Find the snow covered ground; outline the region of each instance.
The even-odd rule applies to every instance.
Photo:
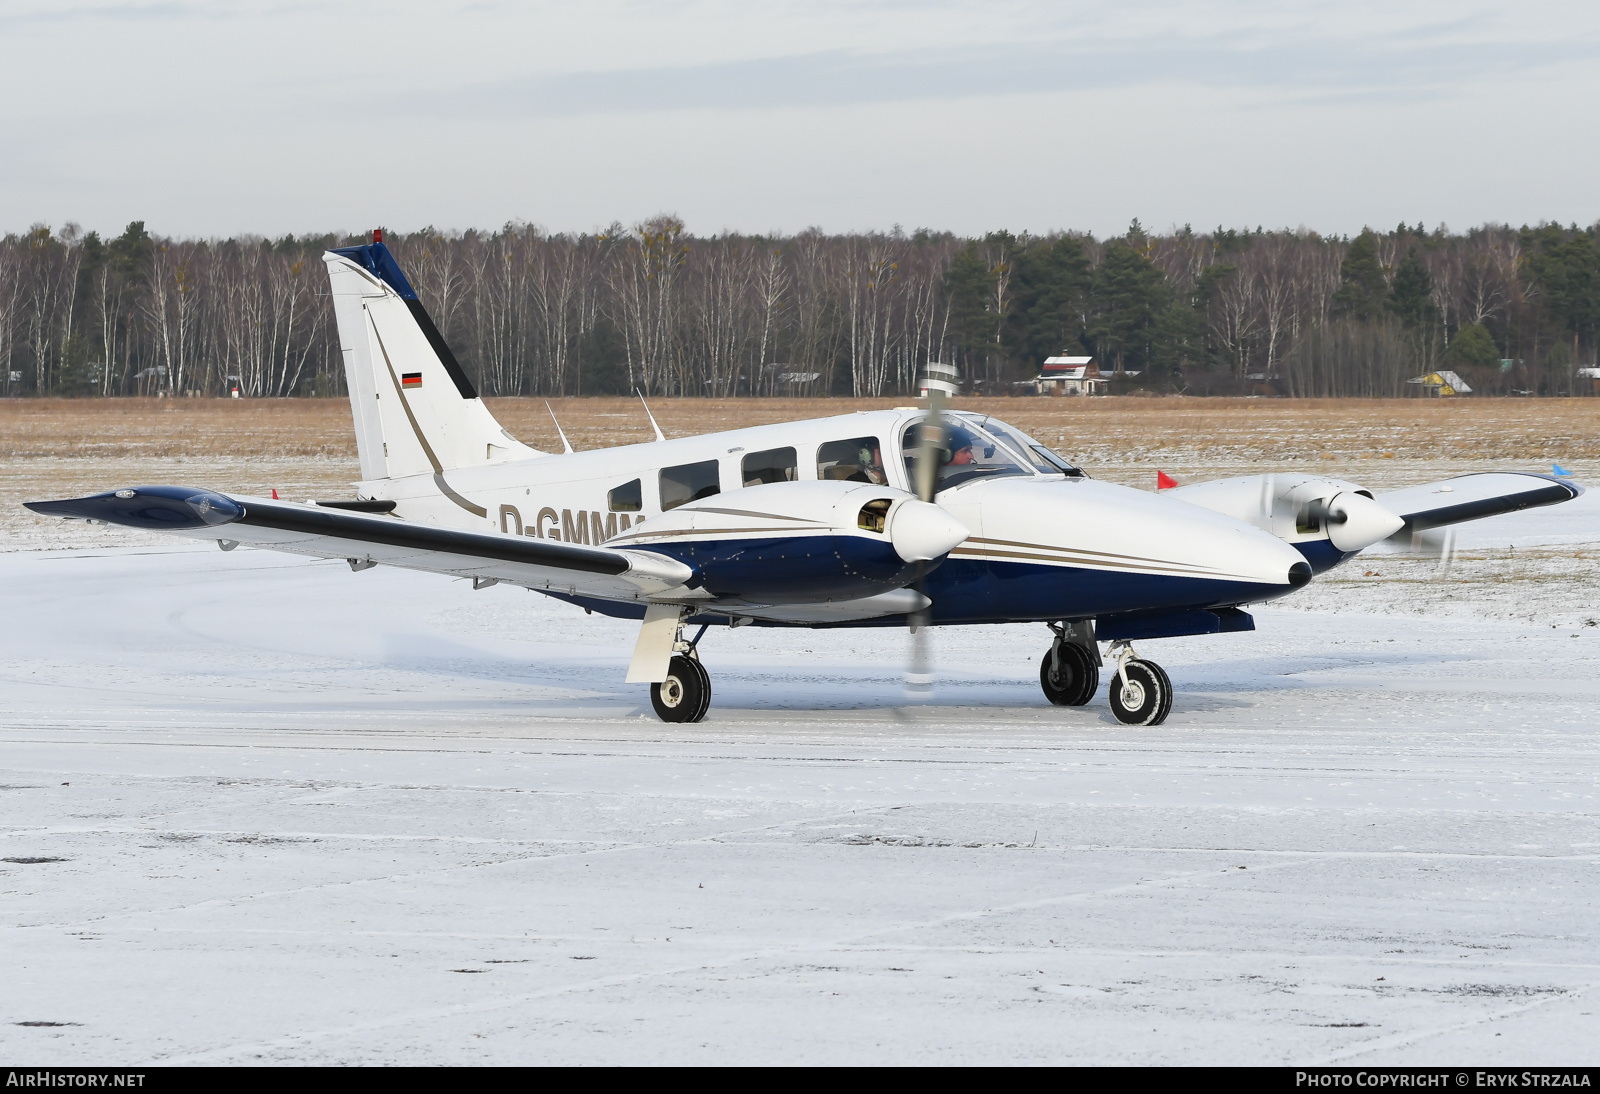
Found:
[[[1600,491],[1575,504],[1472,525],[1453,569],[1380,553],[1257,615],[1257,633],[1146,643],[1179,692],[1168,724],[1150,730],[1116,724],[1101,695],[1086,709],[1049,708],[1036,685],[1042,626],[939,631],[941,685],[933,704],[904,706],[900,632],[713,631],[702,647],[716,690],[706,723],[664,727],[622,677],[634,630],[503,585],[479,592],[444,578],[180,545],[0,553],[0,1048],[15,1062],[700,1062],[1593,1063],[1600,1037],[1600,628]]]

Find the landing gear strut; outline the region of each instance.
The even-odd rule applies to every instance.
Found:
[[[1173,697],[1171,681],[1158,664],[1137,657],[1130,643],[1118,640],[1112,643],[1108,652],[1117,663],[1117,672],[1108,685],[1110,704],[1113,715],[1122,723],[1132,725],[1160,725],[1170,712]]]
[[[1092,621],[1048,624],[1056,636],[1051,648],[1045,654],[1040,667],[1040,681],[1042,690],[1051,703],[1057,705],[1080,706],[1090,701],[1098,687],[1100,658],[1094,642]]]
[[[702,721],[709,707],[712,689],[708,674],[699,659],[696,645],[707,629],[703,625],[693,641],[683,641],[681,621],[672,647],[675,652],[670,661],[666,680],[650,685],[651,704],[662,721],[674,723],[690,723]]]

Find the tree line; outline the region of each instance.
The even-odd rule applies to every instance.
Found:
[[[485,395],[569,395],[628,392],[718,396],[801,394],[872,396],[912,393],[925,362],[950,361],[977,390],[1003,394],[1057,354],[1093,356],[1119,389],[1200,394],[1275,393],[1293,396],[1394,396],[1417,374],[1449,367],[1483,393],[1563,394],[1592,391],[1575,370],[1595,364],[1600,304],[1600,225],[1483,226],[1461,234],[1409,225],[1339,239],[1301,231],[1236,230],[1148,232],[1136,220],[1124,235],[990,233],[975,239],[927,230],[828,235],[814,228],[791,236],[693,235],[673,216],[587,234],[551,233],[520,223],[494,231],[386,233],[386,240],[457,355]],[[345,388],[321,253],[368,238],[337,235],[184,239],[155,236],[137,221],[115,238],[45,225],[0,239],[0,375],[6,395],[332,395]]]

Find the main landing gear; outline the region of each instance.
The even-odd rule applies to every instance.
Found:
[[[1056,637],[1050,650],[1046,652],[1040,666],[1040,683],[1046,697],[1055,705],[1080,706],[1089,702],[1098,688],[1100,656],[1094,642],[1091,623],[1049,624]]]
[[[709,708],[712,690],[708,674],[698,658],[697,643],[707,630],[704,625],[691,643],[682,640],[681,626],[674,643],[675,652],[670,661],[666,680],[649,685],[652,706],[661,720],[674,723],[691,723],[701,721]]]
[[[1101,660],[1090,623],[1049,624],[1056,638],[1040,663],[1040,686],[1051,703],[1058,705],[1081,706],[1092,698],[1098,686]],[[1173,695],[1170,679],[1157,663],[1137,658],[1129,641],[1113,641],[1107,652],[1117,668],[1108,683],[1108,696],[1112,713],[1121,723],[1140,726],[1161,724],[1170,712]]]

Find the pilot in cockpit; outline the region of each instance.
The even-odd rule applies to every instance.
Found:
[[[970,466],[975,462],[972,439],[964,430],[954,429],[949,440],[949,447],[950,457],[948,461],[948,466]]]

